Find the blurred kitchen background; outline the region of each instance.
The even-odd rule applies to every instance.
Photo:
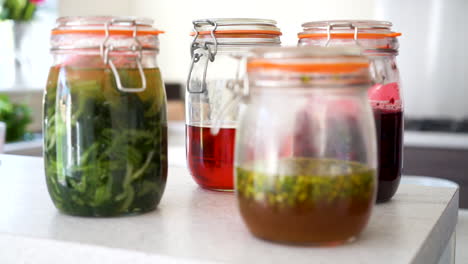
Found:
[[[219,17],[250,17],[276,19],[284,34],[282,40],[284,45],[296,45],[298,33],[303,22],[314,20],[345,19],[375,19],[393,21],[395,31],[404,33],[400,40],[400,54],[398,58],[405,102],[406,127],[405,140],[404,174],[429,176],[434,178],[419,178],[421,184],[452,184],[436,178],[444,178],[461,186],[460,206],[468,208],[468,52],[466,46],[468,42],[468,15],[468,0],[327,0],[291,0],[287,1],[247,0],[226,1],[216,0],[193,1],[179,0],[22,0],[0,0],[2,8],[0,12],[0,38],[2,44],[0,50],[0,120],[7,122],[7,143],[4,147],[4,153],[42,156],[41,137],[41,115],[42,91],[46,82],[50,59],[48,50],[50,30],[58,16],[96,15],[139,16],[153,18],[158,28],[167,32],[161,36],[161,53],[158,58],[165,82],[169,100],[169,117],[172,122],[170,134],[179,150],[176,154],[180,164],[185,162],[183,147],[184,119],[183,92],[190,59],[189,55],[191,23],[192,19]],[[29,17],[12,17],[13,13],[7,7],[12,2],[34,5]]]

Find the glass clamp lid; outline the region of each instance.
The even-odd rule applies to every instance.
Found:
[[[352,39],[356,40],[361,39],[376,39],[388,37],[396,37],[401,36],[401,33],[391,31],[392,23],[387,21],[359,20],[333,20],[331,21],[323,21],[307,22],[302,25],[304,31],[298,34],[298,38],[327,38],[328,41],[333,38],[337,38]]]
[[[217,18],[213,19],[209,19],[193,20],[193,30],[191,35],[194,36],[191,47],[191,51],[192,57],[195,50],[203,45],[207,50],[209,46],[213,46],[209,55],[212,62],[216,54],[218,45],[249,45],[276,44],[280,44],[279,36],[282,34],[280,30],[276,25],[276,21],[272,20],[262,19],[225,18],[224,18]],[[256,43],[260,41],[252,41],[252,39],[256,39],[261,38],[261,43]],[[199,38],[204,38],[200,42]]]
[[[142,55],[143,51],[158,51],[157,35],[165,32],[156,29],[152,26],[154,20],[128,17],[96,16],[98,17],[64,17],[58,18],[56,27],[52,30],[51,51],[56,52],[74,50],[99,50],[100,55],[104,63],[110,67],[114,75],[119,90],[125,92],[143,92],[146,88],[146,79],[144,75],[142,63]],[[134,57],[141,79],[141,87],[135,88],[124,87],[122,83],[116,67],[109,55],[114,52],[127,53],[127,57]]]
[[[52,31],[52,35],[76,33],[99,34],[105,34],[106,29],[106,25],[109,26],[110,34],[132,35],[135,27],[137,27],[138,35],[156,35],[164,32],[153,28],[153,19],[130,17],[98,16],[94,17],[80,16],[72,17],[61,17],[56,20],[56,26]]]
[[[51,51],[77,49],[92,49],[101,48],[102,42],[107,41],[111,38],[114,42],[113,47],[121,50],[125,48],[132,50],[138,49],[147,50],[156,50],[158,46],[144,41],[149,36],[155,37],[164,32],[153,27],[153,20],[149,19],[143,19],[132,17],[114,17],[110,16],[88,17],[61,17],[56,20],[56,26],[51,31],[52,39]],[[75,35],[79,35],[79,38],[70,38]],[[93,37],[98,40],[94,41],[90,41]],[[68,41],[64,38],[70,37]],[[99,41],[98,45],[95,44]]]
[[[211,19],[205,19],[195,20],[192,22],[194,26],[193,32],[191,34],[192,36],[201,35],[215,35],[220,36],[232,34],[256,34],[281,35],[280,29],[276,26],[277,24],[276,20],[262,19],[240,18],[215,18]],[[238,37],[238,38],[243,36],[227,36],[230,37]]]
[[[333,20],[331,21],[321,21],[309,22],[302,24],[303,30],[302,32],[298,33],[299,43],[306,43],[308,42],[315,43],[311,45],[329,46],[334,45],[345,45],[349,44],[356,45],[366,48],[366,53],[385,52],[383,53],[397,54],[398,46],[397,37],[401,36],[401,33],[391,31],[392,23],[385,21],[363,20]]]
[[[212,19],[202,19],[193,21],[193,30],[191,33],[193,39],[190,50],[192,59],[187,84],[188,93],[202,93],[206,91],[205,87],[199,90],[191,89],[190,81],[194,65],[199,62],[202,56],[208,57],[204,65],[204,73],[202,86],[205,86],[206,72],[208,66],[208,62],[214,62],[218,50],[218,46],[226,45],[227,46],[262,46],[281,45],[280,38],[282,34],[280,30],[277,26],[277,21],[266,19],[240,18],[214,18]]]
[[[250,81],[256,83],[255,87],[269,88],[290,87],[317,87],[321,88],[330,87],[367,87],[370,85],[369,64],[368,58],[362,54],[362,49],[358,47],[291,47],[289,48],[260,48],[252,50],[252,56],[248,57],[247,69]]]

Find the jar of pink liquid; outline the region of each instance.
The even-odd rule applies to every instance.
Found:
[[[403,106],[400,85],[399,71],[396,62],[399,46],[397,38],[402,34],[392,31],[392,22],[364,20],[336,20],[334,21],[319,21],[303,23],[303,32],[298,34],[300,46],[360,46],[370,60],[370,71],[372,76],[373,86],[368,90],[368,95],[374,114],[376,129],[378,152],[378,183],[377,202],[383,202],[390,200],[396,192],[401,178],[403,150]]]

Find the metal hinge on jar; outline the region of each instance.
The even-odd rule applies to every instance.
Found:
[[[191,51],[190,49],[192,59],[189,71],[187,82],[187,91],[190,93],[200,94],[206,92],[206,77],[208,65],[209,62],[213,62],[217,53],[218,43],[217,38],[216,40],[215,32],[218,26],[215,21],[207,20],[197,20],[193,22],[195,34],[194,38],[191,45]],[[194,68],[194,64],[200,62],[203,56],[208,56],[204,61],[203,74],[202,73],[201,90],[196,90],[192,89],[192,73]],[[205,41],[201,44],[197,41],[200,33],[198,29],[202,24],[209,24],[213,27],[210,32],[211,38],[212,36],[212,41]],[[210,48],[211,45],[214,48]]]
[[[328,46],[331,39],[332,30],[335,28],[342,28],[349,29],[347,28],[354,30],[354,37],[353,37],[356,44],[356,45],[360,46],[360,44],[358,42],[358,27],[354,25],[350,22],[338,22],[334,23],[329,23],[327,27],[327,41],[325,45],[326,46]]]
[[[104,64],[109,65],[114,76],[117,84],[117,89],[123,92],[128,92],[133,93],[145,91],[147,84],[143,69],[142,62],[142,46],[140,42],[137,37],[138,30],[138,26],[136,20],[132,19],[113,19],[112,21],[105,23],[105,38],[100,47],[100,53],[103,60]],[[117,68],[110,57],[109,58],[109,53],[113,51],[128,51],[136,53],[136,63],[141,79],[142,86],[138,88],[131,88],[123,86]],[[133,34],[132,34],[134,43],[129,47],[121,47],[117,48],[112,45],[108,43],[110,36],[109,27],[116,24],[119,25],[129,25],[133,27]]]
[[[258,46],[269,46],[281,43],[275,37],[269,38],[264,38],[259,42],[253,42],[241,41],[235,37],[230,40],[225,40],[217,39],[215,34],[230,31],[231,34],[242,32],[247,35],[249,31],[253,34],[257,33],[277,36],[281,34],[274,24],[276,22],[254,19],[203,19],[193,21],[194,32],[194,36],[190,50],[192,59],[187,80],[187,92],[194,94],[201,94],[207,92],[207,72],[209,63],[214,62],[219,46],[255,47]],[[207,37],[200,40],[200,35],[211,36],[211,38]],[[194,78],[194,75],[202,76],[198,79]],[[197,63],[202,67],[195,67]],[[199,68],[202,72],[197,72]]]

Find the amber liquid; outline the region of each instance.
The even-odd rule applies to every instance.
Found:
[[[342,244],[352,239],[366,227],[371,211],[372,202],[368,200],[356,199],[337,201],[331,204],[327,203],[317,204],[314,209],[304,205],[290,208],[279,209],[239,196],[238,199],[240,210],[244,220],[253,234],[260,238],[277,242],[308,245],[330,246]]]
[[[401,178],[402,164],[403,123],[403,113],[400,111],[390,111],[374,109],[374,114],[376,125],[376,129],[378,148],[378,156],[379,160],[378,167],[378,183],[377,202],[384,202],[390,200],[396,192]]]
[[[233,190],[234,186],[233,173],[234,151],[235,139],[235,128],[221,128],[217,135],[212,135],[209,127],[202,127],[186,125],[186,141],[187,161],[192,176],[197,183],[204,188],[216,190]]]
[[[236,190],[241,214],[250,231],[256,236],[263,239],[283,243],[325,246],[339,245],[355,238],[366,226],[374,203],[375,179],[375,171],[358,163],[333,160],[301,158],[292,158],[278,161],[278,174],[268,174],[254,168],[265,167],[261,164],[253,165],[251,169],[237,168],[237,181]]]

